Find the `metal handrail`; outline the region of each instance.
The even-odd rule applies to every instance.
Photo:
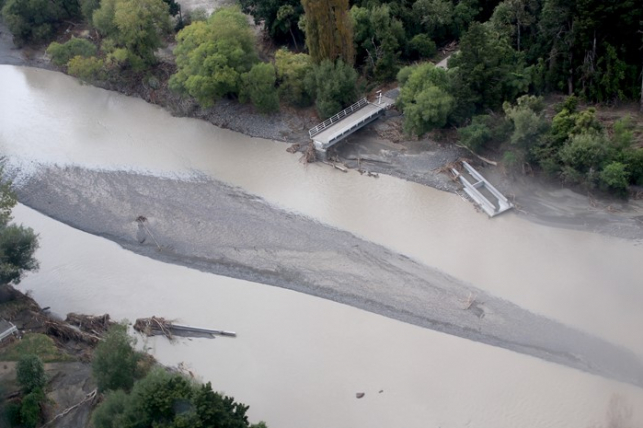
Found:
[[[349,130],[356,127],[360,126],[361,124],[370,120],[375,116],[381,114],[382,109],[375,110],[369,115],[364,117],[359,121],[352,124],[344,127],[329,136],[328,141],[328,146],[333,144],[331,144],[337,137],[341,136]]]
[[[368,103],[367,99],[363,98],[356,103],[343,110],[337,114],[328,119],[314,127],[309,130],[309,134],[311,138],[338,121],[358,110],[367,105]]]

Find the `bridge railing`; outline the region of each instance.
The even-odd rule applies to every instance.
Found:
[[[318,134],[328,127],[341,120],[345,117],[360,109],[368,104],[367,98],[362,98],[361,100],[321,123],[314,127],[309,130],[309,134],[311,138],[315,135]]]

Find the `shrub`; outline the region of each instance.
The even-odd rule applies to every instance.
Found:
[[[590,170],[599,171],[606,160],[608,155],[608,145],[606,140],[602,134],[595,134],[583,133],[572,137],[559,152],[560,159],[565,165],[570,167],[582,174],[588,173]]]
[[[46,397],[42,389],[35,389],[24,397],[21,404],[20,413],[22,424],[25,428],[34,428],[41,422],[41,404],[45,399]]]
[[[56,29],[63,21],[75,18],[80,15],[80,8],[77,0],[6,0],[6,3],[2,9],[2,16],[9,29],[14,36],[14,40],[18,46],[31,42],[41,42],[45,41],[53,36]]]
[[[95,428],[119,428],[123,426],[156,427],[218,427],[241,428],[250,427],[246,414],[248,406],[235,402],[233,398],[224,396],[212,390],[211,384],[197,385],[182,375],[169,373],[160,367],[148,372],[146,377],[137,382],[129,395],[121,391],[109,393],[101,406],[94,412],[93,421]],[[265,424],[251,426],[255,428],[265,428]]]
[[[289,104],[298,107],[305,107],[311,105],[313,101],[313,97],[306,88],[305,80],[307,75],[311,72],[313,65],[309,55],[305,54],[295,54],[281,48],[275,55],[275,62],[279,87],[278,91],[280,98]]]
[[[123,389],[129,392],[137,376],[137,367],[140,357],[133,347],[135,340],[127,335],[127,326],[122,324],[118,324],[111,327],[106,336],[104,341],[97,346],[92,363],[93,374],[96,380],[99,391]]]
[[[23,391],[28,394],[35,390],[44,388],[46,382],[46,378],[44,370],[44,366],[40,358],[33,354],[27,354],[18,361],[16,369],[18,382],[21,386]]]
[[[638,185],[643,185],[643,149],[640,148],[635,150],[629,150],[624,152],[623,163],[627,164],[627,169],[630,173],[630,183]]]
[[[325,60],[313,67],[312,71],[306,76],[306,88],[309,93],[314,94],[316,108],[321,118],[325,119],[337,113],[355,101],[357,97],[357,79],[358,75],[354,68],[340,60],[333,62]]]
[[[102,80],[104,77],[104,70],[105,65],[103,60],[95,57],[85,58],[81,56],[75,56],[68,63],[68,73],[71,75],[88,82],[98,80]]]
[[[634,139],[633,131],[634,125],[630,116],[627,116],[618,120],[614,123],[612,131],[613,131],[611,140],[613,145],[617,148],[622,150],[630,148],[633,143]]]
[[[5,284],[10,282],[19,283],[25,271],[33,271],[38,269],[38,263],[34,256],[34,254],[39,245],[37,236],[31,228],[11,224],[7,226],[0,226],[0,283]]]
[[[503,153],[503,157],[502,161],[505,166],[505,167],[510,169],[515,168],[518,164],[519,160],[515,153],[512,151],[506,151]]]
[[[226,7],[217,10],[206,22],[196,22],[186,27],[177,34],[177,46],[174,51],[176,57],[177,73],[172,76],[169,83],[172,89],[193,96],[202,106],[209,107],[218,99],[225,96],[236,96],[240,94],[243,73],[249,72],[258,59],[255,49],[255,37],[250,28],[246,16],[241,13],[238,7]]]
[[[4,423],[2,426],[7,426],[12,427],[21,425],[21,416],[20,414],[21,408],[20,404],[11,402],[5,405],[3,409],[3,413],[0,417],[0,422]]]
[[[95,10],[97,10],[100,6],[100,0],[80,0],[81,9],[83,16],[87,22],[91,23],[93,14]]]
[[[403,82],[397,104],[405,114],[404,128],[406,132],[421,135],[434,128],[442,127],[447,123],[447,119],[455,106],[455,98],[448,93],[448,79],[446,71],[429,63],[402,69],[397,75]]]
[[[532,96],[525,95],[518,98],[515,106],[506,102],[503,106],[506,116],[511,122],[514,128],[510,138],[511,143],[527,149],[536,144],[540,138],[548,129],[548,124],[542,112],[543,108],[542,99]]]
[[[241,89],[240,98],[242,102],[250,101],[260,113],[271,113],[279,110],[279,100],[276,87],[275,88],[276,78],[275,67],[269,63],[259,63],[254,65],[250,71],[242,75],[243,85]]]
[[[458,134],[462,143],[467,147],[473,151],[476,152],[480,151],[485,145],[488,142],[492,139],[491,132],[485,120],[486,116],[474,116],[473,120],[471,125],[458,129]]]
[[[96,55],[96,46],[88,40],[80,38],[73,38],[64,44],[60,44],[56,42],[51,43],[47,49],[47,52],[51,57],[55,65],[60,66],[66,65],[69,61],[71,59],[76,56],[89,57]]]
[[[435,42],[426,34],[417,34],[410,40],[409,45],[410,50],[412,55],[420,59],[429,58],[433,57],[437,53],[437,48]]]
[[[121,390],[111,391],[107,393],[101,405],[93,412],[92,417],[93,426],[96,428],[119,428],[124,425],[123,422],[123,416],[129,404],[129,399],[128,394]]]
[[[625,165],[619,162],[612,162],[603,169],[600,174],[600,181],[603,186],[620,194],[625,194],[628,186],[629,173],[628,172]]]

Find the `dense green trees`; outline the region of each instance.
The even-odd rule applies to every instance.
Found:
[[[97,49],[93,43],[87,40],[79,38],[73,38],[63,44],[55,42],[51,43],[47,49],[47,53],[52,57],[52,62],[58,66],[65,66],[74,56],[89,57],[96,55]]]
[[[506,38],[496,32],[492,27],[474,22],[462,38],[460,45],[460,52],[454,55],[449,61],[449,67],[453,72],[452,85],[453,94],[457,100],[457,118],[461,121],[476,113],[499,108],[504,101],[515,99],[518,94],[526,92],[531,80],[531,70],[525,67],[522,55],[513,49]]]
[[[177,72],[170,80],[170,86],[174,89],[188,94],[197,99],[201,105],[210,106],[219,98],[230,95],[238,96],[241,88],[243,74],[249,72],[258,59],[255,49],[255,40],[245,17],[237,7],[218,9],[206,22],[196,22],[181,30],[177,36],[177,46],[174,52],[176,56]]]
[[[430,63],[404,68],[397,76],[401,86],[401,92],[397,104],[405,114],[404,128],[406,132],[421,135],[432,129],[444,126],[455,105],[455,98],[449,94],[449,82],[446,70],[436,67]]]
[[[351,14],[354,24],[354,40],[357,51],[357,62],[364,65],[364,72],[367,76],[372,77],[380,81],[389,81],[394,79],[398,69],[398,63],[405,40],[405,33],[401,21],[392,17],[389,5],[367,8],[355,6],[351,9]],[[424,51],[425,46],[419,46]]]
[[[39,357],[33,354],[28,354],[21,357],[16,366],[16,375],[18,383],[20,384],[24,393],[27,394],[35,390],[44,388],[46,380],[43,364]]]
[[[106,398],[93,414],[93,423],[96,428],[106,428],[199,427],[241,428],[267,428],[264,423],[250,425],[246,413],[249,407],[236,401],[231,397],[224,396],[212,390],[211,384],[200,385],[177,373],[171,374],[161,368],[155,368],[147,376],[135,384],[129,395],[121,390],[108,393]]]
[[[21,357],[16,366],[16,374],[17,380],[21,387],[24,395],[19,406],[14,404],[13,409],[14,414],[9,416],[10,424],[16,426],[21,426],[27,428],[35,428],[42,420],[41,404],[47,399],[43,390],[47,382],[43,363],[37,355],[31,354],[26,354]]]
[[[15,43],[20,46],[26,43],[38,43],[46,41],[52,37],[59,26],[65,21],[74,19],[80,17],[80,7],[77,0],[7,0],[2,9],[2,16],[9,29],[13,35]]]
[[[270,113],[279,110],[279,100],[276,85],[276,74],[275,67],[269,63],[256,63],[249,72],[242,75],[242,87],[240,93],[240,101],[245,102],[251,101],[260,113]]]
[[[306,75],[306,89],[312,96],[315,100],[315,105],[321,118],[325,119],[337,113],[344,108],[356,101],[358,92],[357,87],[357,73],[350,65],[346,64],[341,59],[334,62],[325,59],[319,64],[314,66],[311,72]]]
[[[108,38],[112,49],[119,48],[125,50],[128,65],[137,70],[142,69],[156,61],[154,53],[162,44],[162,37],[171,30],[169,7],[163,0],[101,0],[101,6],[93,14],[93,24],[104,37]]]
[[[643,8],[637,0],[628,0],[616,2],[606,2],[598,0],[543,0],[541,10],[534,3],[522,0],[526,5],[523,21],[513,20],[513,32],[519,34],[521,28],[529,34],[529,45],[524,47],[529,49],[528,61],[535,63],[540,56],[547,64],[545,78],[549,89],[564,91],[581,95],[591,100],[608,101],[619,99],[635,98],[639,96],[641,63],[640,54],[641,41],[640,26],[643,19]]]
[[[118,324],[111,327],[104,339],[96,348],[92,362],[92,368],[94,377],[100,391],[114,390],[121,389],[129,391],[133,385],[138,375],[137,367],[140,356],[133,348],[134,340],[128,336],[126,325]]]
[[[256,24],[263,21],[266,30],[271,37],[278,43],[286,43],[292,41],[293,46],[298,49],[300,44],[303,44],[304,36],[298,24],[304,13],[302,5],[300,0],[240,0],[243,11],[253,16]]]
[[[12,190],[10,181],[3,177],[0,168],[0,286],[13,282],[18,283],[26,271],[32,271],[38,269],[38,263],[34,256],[35,252],[38,247],[38,241],[37,236],[32,229],[10,223],[11,219],[11,210],[15,205],[17,200]]]
[[[631,120],[626,117],[614,123],[610,134],[597,119],[595,109],[589,108],[581,111],[577,111],[577,101],[575,97],[571,97],[559,107],[559,111],[552,121],[551,127],[530,150],[532,158],[539,163],[545,172],[559,177],[567,182],[580,184],[589,188],[599,187],[618,193],[624,193],[628,185],[640,183],[643,178],[643,149],[634,147]]]
[[[315,63],[319,63],[324,60],[334,61],[339,58],[346,64],[352,65],[354,62],[353,25],[349,10],[349,0],[301,0],[305,13],[305,23],[306,43],[310,55]]]
[[[306,77],[313,69],[313,64],[309,55],[303,54],[296,54],[281,48],[275,55],[275,63],[279,86],[279,94],[280,98],[289,104],[298,107],[305,107],[313,104],[313,96],[306,87],[305,81]]]

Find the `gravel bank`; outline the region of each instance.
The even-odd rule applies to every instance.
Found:
[[[135,252],[161,260],[215,273],[283,287],[343,303],[406,322],[523,353],[643,387],[643,365],[631,352],[522,309],[512,303],[496,298],[431,268],[350,234],[272,207],[260,199],[216,181],[180,181],[127,173],[90,171],[77,168],[60,169],[54,167],[29,180],[19,190],[20,201],[36,210],[87,232],[106,237]],[[153,234],[153,239],[136,220],[140,215],[146,218],[146,226]],[[471,292],[478,297],[467,309],[467,299]]]

